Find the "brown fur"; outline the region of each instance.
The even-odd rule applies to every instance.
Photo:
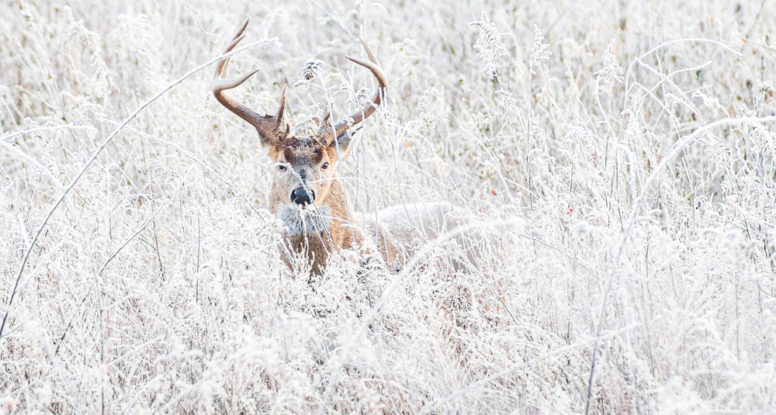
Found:
[[[328,232],[298,235],[284,235],[286,246],[294,253],[302,253],[311,266],[311,271],[315,274],[321,274],[325,268],[329,254],[340,250],[362,245],[364,237],[356,228],[354,220],[341,183],[338,178],[334,177],[330,180],[325,192],[316,197],[316,204],[329,206],[332,218],[331,224]],[[383,259],[392,269],[399,265],[399,255],[390,237],[389,233],[380,227],[377,231],[376,243],[379,253]],[[277,213],[278,205],[283,204],[285,189],[275,181],[271,191],[269,207],[273,214]]]
[[[329,112],[317,123],[318,131],[298,137],[291,133],[289,125],[284,120],[286,90],[284,86],[277,115],[261,115],[231,98],[224,92],[241,84],[257,71],[252,72],[238,79],[230,80],[226,78],[229,58],[220,59],[216,67],[216,80],[213,86],[213,95],[222,105],[256,128],[260,141],[278,167],[273,182],[270,198],[270,210],[277,215],[280,206],[292,206],[283,213],[291,212],[285,219],[296,228],[286,235],[286,244],[294,253],[302,253],[310,262],[314,273],[322,273],[330,253],[362,244],[364,236],[352,226],[353,219],[341,184],[334,173],[336,164],[347,155],[350,137],[348,130],[370,116],[381,102],[387,86],[387,79],[366,44],[362,42],[369,61],[348,57],[353,62],[370,70],[377,81],[378,87],[371,101],[342,121],[335,123],[329,123]],[[385,231],[378,227],[376,232],[369,232],[377,236],[377,247],[387,263],[394,264],[397,260],[396,250]],[[301,206],[314,212],[317,207],[327,207],[331,215],[328,230],[323,230],[326,222],[314,221],[309,229],[300,210]],[[228,53],[239,43],[248,24],[246,19],[223,53]]]

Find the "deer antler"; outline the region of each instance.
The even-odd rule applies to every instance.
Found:
[[[227,57],[218,62],[216,69],[216,79],[213,85],[213,93],[216,99],[225,107],[255,127],[259,134],[263,145],[276,145],[284,137],[288,130],[288,126],[284,124],[284,114],[286,87],[284,87],[280,101],[280,107],[276,116],[260,115],[226,95],[224,91],[239,86],[258,71],[257,69],[240,78],[230,80],[226,79],[230,57]],[[246,20],[225,50],[224,54],[229,52],[245,37],[244,32],[250,20]]]
[[[347,57],[349,60],[370,70],[377,80],[378,84],[378,88],[371,102],[369,102],[360,110],[353,113],[349,117],[335,125],[333,132],[331,125],[328,120],[330,114],[327,108],[321,127],[322,131],[328,143],[331,144],[334,139],[341,136],[354,126],[361,122],[372,114],[381,102],[387,86],[387,82],[386,77],[377,62],[375,57],[363,39],[360,40],[367,54],[369,61],[364,60],[352,57]]]

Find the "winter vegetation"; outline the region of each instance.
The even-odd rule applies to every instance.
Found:
[[[459,2],[330,0],[277,2],[178,1],[0,0],[0,413],[639,413],[775,413],[776,401],[776,5],[769,1],[463,1]],[[408,264],[394,273],[357,248],[332,253],[323,275],[308,278],[310,265],[286,266],[280,242],[281,226],[267,206],[274,169],[253,128],[219,105],[211,92],[216,63],[242,20],[252,20],[232,58],[231,75],[261,71],[229,94],[262,113],[275,112],[283,85],[288,81],[287,119],[300,126],[332,107],[335,118],[351,113],[373,95],[375,78],[344,56],[365,57],[358,38],[368,41],[388,79],[386,100],[354,137],[351,156],[336,166],[352,208],[367,215],[389,206],[438,201],[466,211],[468,228],[419,242]]]

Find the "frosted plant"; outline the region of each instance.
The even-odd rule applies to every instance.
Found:
[[[551,52],[549,49],[549,45],[545,43],[544,36],[538,26],[534,26],[534,40],[533,47],[529,55],[529,65],[532,74],[535,73],[536,68],[540,67],[544,63],[550,58]]]
[[[765,2],[624,2],[616,9],[593,2],[457,2],[449,8],[428,0],[396,2],[342,1],[249,2],[231,7],[209,0],[185,3],[72,0],[66,3],[21,0],[0,8],[0,327],[0,414],[9,413],[705,413],[773,413],[776,358],[776,131],[773,44],[776,9]],[[376,115],[366,120],[347,163],[339,163],[337,177],[353,210],[376,222],[381,209],[394,205],[404,216],[418,200],[464,207],[468,229],[421,236],[419,223],[405,223],[411,249],[405,267],[393,274],[381,265],[377,243],[327,252],[326,267],[313,276],[305,252],[284,252],[284,233],[293,221],[269,209],[276,169],[252,127],[219,105],[213,95],[213,71],[235,26],[249,16],[253,22],[231,56],[233,74],[261,71],[227,94],[258,113],[277,114],[284,80],[289,79],[289,119],[294,135],[316,134],[326,108],[338,122],[373,100],[375,77],[343,57],[363,52],[357,39],[367,39],[379,58],[389,90]],[[320,228],[327,218],[321,211],[316,217],[298,216],[300,228]]]
[[[614,52],[615,44],[613,39],[607,47],[606,51],[601,57],[601,66],[595,73],[597,81],[603,86],[609,88],[615,83],[621,83],[623,79],[623,68],[618,63]]]
[[[487,14],[483,11],[479,20],[468,24],[476,29],[476,39],[473,47],[481,61],[481,70],[493,81],[497,81],[499,77],[499,65],[501,60],[507,57],[507,53],[502,41],[503,35],[498,32],[493,22],[491,22]]]
[[[323,71],[323,62],[316,60],[308,60],[304,65],[301,72],[301,76],[299,80],[294,84],[294,87],[303,86],[310,87],[312,82],[319,78]]]

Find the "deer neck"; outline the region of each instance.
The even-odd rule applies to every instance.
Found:
[[[352,223],[352,215],[341,182],[334,177],[327,197],[322,201],[303,209],[296,205],[281,203],[279,197],[271,197],[270,204],[270,210],[283,225],[283,233],[287,246],[295,253],[304,253],[311,264],[314,273],[322,272],[329,254],[344,248],[349,248],[356,241],[360,240],[360,236],[348,225]],[[279,195],[282,190],[273,186],[272,195]]]

